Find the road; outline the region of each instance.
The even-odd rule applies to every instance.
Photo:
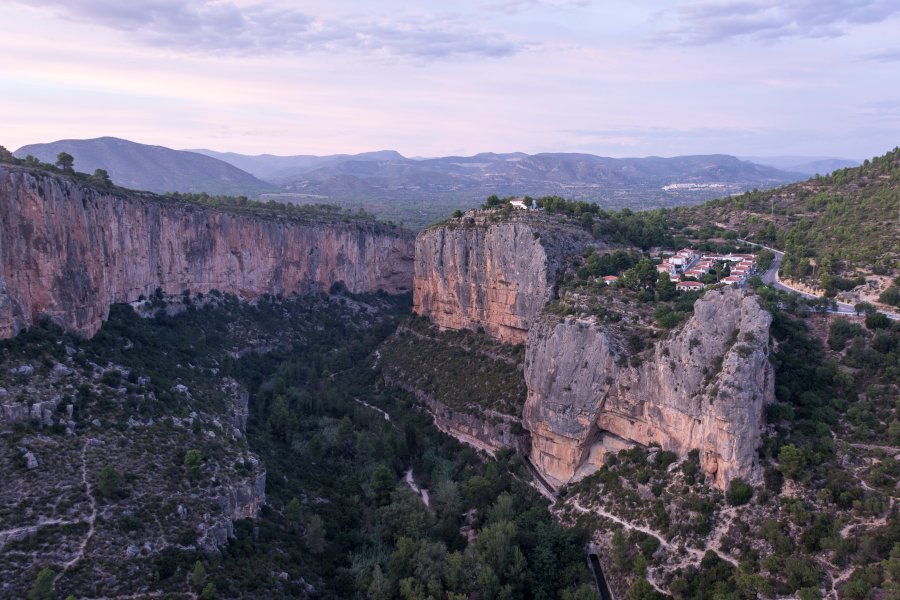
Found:
[[[773,253],[776,256],[771,265],[760,277],[764,284],[770,285],[776,289],[789,293],[796,293],[805,298],[812,299],[820,299],[821,297],[800,290],[784,284],[780,279],[778,274],[784,253],[773,248],[738,238],[736,241],[767,250]],[[837,309],[829,309],[829,313],[856,315],[857,313],[853,305],[840,302],[836,302]],[[895,320],[900,320],[900,314],[884,311],[880,311],[889,318]]]

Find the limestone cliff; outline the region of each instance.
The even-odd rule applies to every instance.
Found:
[[[563,266],[565,258],[581,251],[591,238],[582,228],[563,223],[559,218],[522,211],[496,221],[490,220],[497,215],[486,212],[475,212],[420,233],[416,240],[414,289],[414,312],[430,318],[438,326],[454,329],[483,327],[488,334],[504,342],[523,343],[534,319],[553,294],[557,275]]]
[[[252,299],[262,294],[287,294],[329,289],[335,282],[343,282],[351,292],[403,292],[411,289],[414,243],[411,231],[360,221],[305,222],[213,208],[143,193],[108,193],[56,176],[2,164],[0,168],[0,338],[11,337],[44,314],[65,327],[93,335],[107,315],[109,304],[136,300],[141,295],[149,296],[158,287],[170,294],[219,290]]]
[[[525,372],[528,394],[524,412],[524,425],[531,433],[533,462],[553,483],[565,483],[590,463],[599,464],[606,450],[615,450],[628,440],[645,445],[655,443],[682,456],[692,449],[700,449],[701,464],[716,486],[723,489],[733,477],[756,478],[756,456],[765,404],[774,398],[774,372],[769,360],[769,328],[772,316],[761,307],[757,297],[742,290],[711,291],[695,304],[694,314],[685,325],[664,340],[657,341],[638,366],[630,366],[621,333],[588,320],[544,316],[529,330]]]

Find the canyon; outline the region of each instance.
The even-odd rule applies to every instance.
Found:
[[[756,479],[756,454],[765,405],[775,397],[768,334],[771,317],[751,294],[738,290],[712,291],[696,304],[694,317],[666,338],[654,342],[638,364],[627,361],[625,333],[590,319],[560,318],[545,311],[571,261],[590,247],[602,254],[615,246],[594,238],[575,222],[536,211],[472,211],[421,232],[417,237],[402,228],[355,219],[299,220],[201,205],[145,193],[108,193],[63,177],[5,165],[0,174],[0,266],[0,337],[10,337],[45,316],[62,326],[90,336],[98,330],[113,303],[134,301],[153,294],[206,293],[214,289],[252,300],[264,294],[287,295],[327,290],[341,282],[349,292],[413,292],[413,311],[443,329],[480,329],[501,343],[525,345],[524,377],[528,395],[520,414],[494,413],[494,424],[445,405],[431,394],[426,402],[438,425],[489,448],[496,429],[497,445],[525,450],[543,476],[558,486],[601,467],[606,454],[632,444],[655,445],[683,456],[695,448],[711,481],[721,489],[734,477]],[[510,434],[510,416],[525,433]]]
[[[264,294],[289,295],[328,290],[338,282],[354,293],[372,292],[403,293],[412,287],[414,234],[401,228],[359,219],[301,220],[207,206],[146,193],[107,192],[60,176],[3,164],[0,174],[0,338],[11,337],[45,315],[61,326],[92,336],[97,331],[113,303],[131,302],[151,295],[159,288],[165,295],[216,290],[252,300]]]

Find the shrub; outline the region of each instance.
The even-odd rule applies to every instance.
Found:
[[[120,473],[111,465],[106,465],[100,472],[98,476],[98,489],[103,497],[112,498],[119,495],[122,478]]]
[[[806,459],[803,451],[792,444],[787,444],[781,448],[778,455],[779,469],[786,477],[795,478],[801,473],[806,464]]]
[[[890,325],[890,319],[885,314],[877,312],[870,312],[865,319],[865,324],[867,328],[871,330],[878,329],[887,329]]]
[[[186,471],[189,478],[194,479],[198,478],[199,476],[203,460],[202,454],[197,450],[194,449],[186,451],[184,459],[184,466],[186,467]]]
[[[879,295],[879,301],[883,303],[900,307],[900,287],[896,286],[891,286]]]
[[[196,588],[203,588],[207,578],[206,570],[202,562],[198,560],[195,562],[191,576],[192,585]]]
[[[38,574],[33,586],[27,596],[28,600],[51,600],[56,597],[55,592],[54,573],[51,569],[44,567]]]
[[[729,505],[734,506],[739,506],[748,503],[752,497],[754,492],[753,487],[740,478],[736,478],[731,480],[726,493],[726,499]]]
[[[101,380],[102,383],[112,388],[117,388],[120,386],[122,379],[122,374],[119,370],[113,369],[108,370],[102,375]]]

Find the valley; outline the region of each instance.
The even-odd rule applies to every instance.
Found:
[[[716,265],[704,290],[679,290],[658,262],[680,247],[718,253],[743,252],[759,233],[735,230],[725,201],[677,211],[607,211],[592,203],[549,196],[522,210],[496,196],[414,234],[361,213],[125,192],[26,164],[0,164],[0,283],[0,383],[2,462],[13,477],[1,487],[0,562],[2,593],[17,598],[48,584],[59,597],[113,597],[506,598],[596,598],[598,593],[584,550],[593,549],[616,598],[798,597],[859,600],[892,597],[898,585],[900,424],[896,399],[900,329],[875,307],[829,314],[827,304],[766,285],[767,274],[724,287]],[[891,248],[868,261],[849,263],[864,280],[875,269],[897,276]],[[704,211],[716,211],[716,220],[699,223]]]

